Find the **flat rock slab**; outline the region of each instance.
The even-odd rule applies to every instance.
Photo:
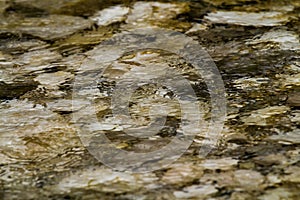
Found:
[[[27,34],[38,37],[45,40],[53,40],[65,37],[74,33],[80,30],[86,29],[92,26],[92,21],[84,19],[80,17],[69,16],[61,15],[50,15],[45,17],[39,18],[29,18],[19,19],[5,18],[1,20],[0,24],[0,28],[3,31],[15,33],[22,33]]]
[[[225,11],[218,11],[214,13],[210,13],[204,18],[214,23],[232,24],[236,25],[249,26],[278,26],[288,22],[288,18],[287,16],[283,16],[281,12],[261,12],[257,13],[251,12],[245,12]]]

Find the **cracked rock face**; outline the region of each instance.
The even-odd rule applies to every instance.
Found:
[[[81,0],[22,0],[6,1],[0,0],[0,195],[0,199],[177,199],[250,199],[270,200],[299,199],[300,133],[299,127],[300,117],[300,35],[300,4],[298,0],[269,1],[249,0],[212,0],[176,2]],[[215,63],[222,77],[226,89],[227,113],[224,126],[215,146],[206,156],[199,156],[199,149],[210,149],[214,146],[206,140],[213,141],[217,137],[207,134],[213,111],[210,90],[204,79],[212,75],[208,71],[200,75],[189,61],[173,52],[176,48],[191,41],[199,43]],[[189,133],[196,133],[190,145],[181,157],[165,156],[172,161],[168,166],[158,162],[159,169],[142,173],[129,173],[123,171],[133,166],[145,169],[160,159],[154,156],[146,161],[137,156],[162,149],[178,136],[172,151],[178,150],[184,135],[182,124],[186,123],[182,108],[191,108],[193,101],[201,113],[201,126],[192,123],[188,127]],[[136,80],[150,80],[156,75],[161,75],[168,69],[175,71],[186,80],[196,94],[196,100],[189,97],[180,99],[176,93],[162,84],[139,84],[128,100],[128,116],[115,111],[122,108],[123,104],[113,104],[121,101],[130,89],[118,90],[118,82],[125,76],[130,85]],[[141,47],[148,42],[160,42],[159,48],[147,48],[123,53],[113,38],[123,33],[140,35],[136,28],[144,28],[145,38],[127,37],[128,47]],[[100,156],[111,153],[112,157],[108,161],[121,159],[122,165],[117,172],[98,160],[97,152]],[[119,152],[125,152],[122,160],[117,154],[112,155],[109,148],[96,152],[103,146],[103,134]],[[153,32],[158,28],[176,32],[164,39]],[[164,123],[154,135],[148,129],[153,121]],[[77,91],[75,82],[86,86]],[[183,34],[187,37],[179,41],[179,34]],[[86,128],[84,134],[79,134],[82,127]],[[183,83],[175,79],[174,86]],[[189,122],[200,121],[197,116]],[[172,80],[179,76],[165,76]],[[165,121],[161,117],[167,114]],[[214,120],[212,130],[216,128]]]

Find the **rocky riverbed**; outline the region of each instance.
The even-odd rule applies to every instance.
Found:
[[[170,1],[72,0],[12,0],[0,0],[0,195],[0,199],[170,199],[248,200],[300,200],[300,61],[300,2],[296,0],[224,0]],[[180,45],[190,41],[197,42],[209,54],[218,69],[224,83],[226,100],[226,117],[222,131],[218,136],[215,146],[209,143],[205,144],[210,151],[202,156],[198,153],[206,139],[215,141],[206,134],[215,105],[210,99],[210,89],[206,81],[209,74],[200,76],[189,61],[172,51]],[[111,105],[120,77],[129,72],[148,80],[169,68],[179,73],[172,78],[184,77],[196,94],[196,102],[191,98],[178,100],[173,92],[159,84],[141,84],[133,93],[128,104],[131,119],[115,113],[119,105]],[[181,107],[181,102],[193,113],[193,104],[202,111],[202,129],[193,125],[197,119],[188,120],[193,124],[186,129],[194,136],[188,149],[168,166],[162,165],[145,173],[125,172],[130,162],[135,161],[134,167],[148,167],[147,163],[156,162],[155,158],[143,162],[130,156],[158,150],[169,144],[176,135],[183,135],[181,123],[185,116]],[[103,144],[96,140],[105,134],[117,150],[129,152],[119,171],[109,168],[97,159],[97,154],[105,154],[105,151],[96,152]],[[148,43],[158,39],[162,36],[151,31],[157,29],[172,32],[159,48],[146,48],[122,53],[114,38],[121,34],[129,34],[127,42]],[[167,110],[167,117],[157,134],[148,136],[145,128],[155,117],[165,115]],[[129,127],[147,138],[129,136],[124,133]],[[148,37],[136,40],[130,34],[138,34],[140,29]],[[88,81],[94,84],[81,88]],[[92,109],[88,109],[90,99],[93,103]],[[130,82],[135,76],[131,76],[125,81]],[[97,119],[97,124],[87,123]],[[117,96],[122,99],[122,91]],[[87,132],[92,135],[86,139]],[[166,75],[169,81],[175,81]],[[86,132],[80,131],[83,126]],[[80,84],[80,90],[75,85]]]

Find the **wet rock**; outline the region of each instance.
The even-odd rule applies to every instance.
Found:
[[[14,100],[7,103],[1,103],[1,114],[0,120],[1,124],[0,130],[1,134],[0,143],[2,149],[1,153],[7,156],[12,160],[18,161],[27,160],[35,160],[40,161],[45,159],[54,158],[58,156],[62,153],[71,148],[80,146],[80,140],[77,138],[75,129],[68,125],[63,118],[39,105],[35,106],[31,102]]]
[[[231,5],[238,5],[242,2],[245,3],[249,2],[253,2],[253,0],[203,0],[206,2],[211,4],[215,6],[220,6],[225,5],[223,6],[228,5],[226,6]]]
[[[38,18],[37,17],[33,18],[22,18],[18,19],[8,18],[4,18],[4,20],[0,22],[0,28],[4,31],[15,33],[23,33],[38,37],[45,40],[53,40],[67,36],[72,34],[80,30],[83,30],[91,27],[92,23],[91,21],[78,17],[67,16],[63,15],[51,15]]]
[[[26,65],[31,68],[34,67],[38,67],[38,68],[42,65],[43,65],[47,64],[51,62],[59,61],[62,57],[60,54],[54,51],[51,51],[47,49],[42,49],[44,50],[40,50],[32,51],[28,52],[21,55],[19,57],[16,61],[17,64],[20,65]],[[28,71],[30,71],[29,69]]]
[[[16,15],[16,14],[23,17],[38,17],[49,14],[46,11],[46,10],[35,7],[31,5],[27,5],[23,3],[18,3],[10,0],[9,5],[5,10],[5,15],[9,15],[12,14]]]
[[[38,83],[34,81],[29,79],[29,80],[20,81],[16,81],[12,83],[7,83],[0,81],[0,99],[10,99],[17,98],[21,96],[27,92],[35,89],[38,85]]]
[[[116,30],[116,27],[104,26],[106,27],[101,27],[96,30],[93,30],[87,31],[83,33],[76,33],[69,37],[63,40],[58,40],[58,41],[54,43],[53,48],[55,49],[65,56],[81,56],[78,54],[89,49],[94,45],[100,44],[103,41],[110,38]],[[83,57],[80,61],[84,60],[84,58]]]
[[[282,181],[279,177],[278,175],[272,174],[268,174],[270,175],[266,175],[268,176],[266,177],[268,182],[271,186],[281,183]]]
[[[232,143],[240,144],[244,144],[249,143],[249,141],[246,135],[239,133],[233,133],[235,134],[231,134],[227,136],[226,137],[226,141]]]
[[[273,43],[281,49],[284,50],[300,50],[300,42],[299,35],[294,32],[281,29],[275,30],[277,29],[264,33],[263,35],[259,36],[257,36],[248,42],[246,43],[249,44],[255,45],[263,43],[261,44],[259,48],[266,48],[262,46],[267,46],[266,43]]]
[[[109,25],[113,23],[119,22],[123,22],[126,18],[127,14],[129,13],[129,9],[128,7],[118,6],[114,6],[100,11],[95,14],[91,19],[99,26],[105,26]]]
[[[290,132],[285,133],[281,133],[277,135],[273,135],[268,138],[269,140],[276,141],[280,143],[287,144],[300,144],[300,130],[298,129],[296,129]]]
[[[128,6],[127,2],[99,0],[51,0],[47,1],[27,0],[0,1],[0,89],[3,99],[0,104],[0,166],[0,188],[6,187],[0,193],[5,199],[58,199],[234,199],[299,199],[299,172],[298,128],[299,116],[298,109],[299,63],[297,54],[299,50],[298,21],[300,4],[295,0],[276,1],[238,0],[208,0],[184,3],[172,2],[133,2]],[[86,149],[103,145],[96,136],[104,133],[116,148],[126,151],[123,165],[133,159],[131,152],[142,153],[160,149],[166,146],[176,134],[182,135],[180,124],[182,116],[176,97],[170,90],[156,85],[144,85],[137,89],[130,98],[129,107],[130,116],[116,115],[112,116],[111,95],[121,77],[134,70],[136,77],[151,77],[147,73],[159,74],[161,69],[176,69],[192,86],[200,100],[199,106],[204,116],[203,128],[193,125],[187,127],[197,133],[193,143],[178,161],[152,173],[132,174],[117,172],[102,166]],[[210,152],[209,157],[198,157],[202,143],[210,116],[209,94],[201,79],[190,64],[167,51],[149,49],[136,52],[122,52],[118,47],[101,42],[122,31],[129,31],[138,27],[156,27],[182,31],[206,47],[218,66],[226,85],[229,114],[217,148]],[[149,125],[149,117],[168,113],[167,121],[158,133],[144,140],[122,133],[129,128],[136,128],[142,135],[148,132],[139,128]],[[68,123],[86,125],[96,116],[96,123],[90,123],[86,130],[92,133],[91,143],[85,148],[76,133],[77,129]],[[78,92],[79,99],[72,99],[71,81],[79,76],[78,83],[87,83],[87,87]],[[186,42],[191,38],[178,43],[175,33],[159,43],[170,49]],[[160,37],[149,30],[147,40]],[[135,159],[136,166],[148,166],[145,162]],[[134,43],[136,37],[131,37],[128,42],[139,47],[143,45]],[[96,81],[95,85],[89,87],[90,81]],[[88,108],[91,100],[94,104],[92,109]],[[177,142],[171,151],[177,151]],[[158,109],[151,105],[160,103]],[[7,100],[7,97],[15,98],[19,100]],[[189,105],[190,101],[184,101],[183,105]],[[98,24],[92,29],[88,28],[93,24]],[[79,113],[78,119],[71,116]],[[96,77],[103,71],[103,77]],[[66,16],[77,15],[85,18]],[[187,4],[192,4],[190,12]],[[223,11],[212,13],[214,9]],[[108,160],[115,159],[112,155]]]
[[[253,158],[254,163],[259,164],[257,165],[270,166],[279,165],[283,165],[287,164],[287,160],[285,156],[280,154],[272,154],[265,156],[266,155],[260,156]]]
[[[300,112],[295,111],[293,112],[292,112],[290,117],[292,122],[296,122],[296,123],[300,121]]]
[[[253,190],[264,189],[260,187],[261,185],[264,181],[264,176],[263,176],[258,172],[250,170],[238,170],[234,172],[234,178],[237,182],[239,186],[245,189],[249,190]]]
[[[176,164],[176,163],[169,166],[170,168],[164,175],[162,179],[162,181],[168,184],[175,184],[179,185],[187,183],[200,178],[203,174],[203,171],[201,167],[197,167],[193,165],[189,164],[182,164],[180,163]]]
[[[298,74],[286,75],[288,74],[283,74],[277,75],[277,78],[281,79],[280,80],[280,84],[281,82],[282,87],[287,88],[291,88],[300,86],[300,73],[296,73]]]
[[[210,13],[204,18],[214,23],[225,24],[231,24],[245,26],[278,26],[286,23],[289,19],[288,17],[279,12],[261,12],[257,13],[245,12],[221,11],[218,11],[214,13]]]
[[[292,165],[298,163],[300,160],[300,150],[296,149],[297,150],[293,150],[289,151],[286,153],[288,160],[287,160],[289,165]]]
[[[261,85],[269,83],[270,79],[268,78],[243,78],[235,80],[234,81],[235,87],[240,88],[238,89],[253,90],[255,88],[260,87]]]
[[[73,74],[69,72],[59,71],[58,72],[50,73],[46,73],[38,75],[34,80],[37,81],[43,86],[50,89],[55,89],[62,84],[68,82],[66,81],[70,81],[74,76]]]
[[[192,27],[185,33],[188,34],[189,34],[198,32],[203,31],[208,29],[208,27],[203,24],[195,23],[194,23]]]
[[[136,191],[144,187],[143,184],[146,185],[147,182],[152,182],[154,178],[150,178],[143,180],[146,182],[139,182],[139,178],[133,174],[130,174],[122,172],[116,172],[106,168],[100,168],[92,169],[92,168],[76,172],[76,173],[65,178],[56,186],[59,191],[70,191],[74,189],[78,190],[83,189],[83,190],[90,189],[96,190],[104,192],[111,192],[116,194],[120,193]]]
[[[238,160],[230,158],[221,158],[223,159],[208,160],[208,159],[202,162],[200,165],[201,166],[206,169],[213,170],[218,170],[216,169],[223,170],[228,170],[232,169],[238,164]]]
[[[179,199],[186,199],[191,198],[204,199],[218,192],[218,191],[214,186],[210,185],[194,185],[187,187],[183,188],[183,191],[176,191],[174,192],[174,196]]]
[[[0,17],[2,15],[6,8],[8,8],[9,5],[7,1],[3,0],[1,0],[0,3]]]
[[[292,199],[296,196],[293,195],[293,192],[286,188],[275,188],[277,189],[272,189],[265,192],[265,194],[257,198],[260,200],[277,200],[288,199]]]
[[[284,106],[274,106],[272,107],[268,107],[254,111],[250,113],[249,112],[250,116],[246,117],[243,117],[242,120],[243,121],[245,125],[250,125],[265,126],[269,124],[270,122],[267,121],[272,120],[272,117],[276,117],[275,116],[284,114],[290,110],[288,107]]]
[[[93,15],[95,12],[108,7],[113,6],[117,4],[127,4],[131,2],[132,1],[114,0],[70,0],[72,1],[63,2],[59,1],[60,5],[61,3],[63,4],[60,8],[53,11],[54,13],[70,15],[77,16],[82,16],[87,17]],[[58,1],[56,0],[55,0],[53,1]]]
[[[200,183],[205,184],[209,184],[214,185],[219,188],[226,187],[236,187],[237,182],[234,180],[233,171],[225,171],[227,172],[215,173],[205,173],[203,176],[199,181]]]
[[[178,15],[188,11],[189,10],[188,5],[189,4],[183,3],[170,3],[150,2],[136,2],[133,7],[132,11],[131,12],[128,16],[126,20],[127,25],[124,26],[124,29],[133,29],[141,27],[157,26],[162,27],[172,27],[173,23],[175,26],[181,26],[189,28],[189,24],[181,23],[182,24],[171,20],[174,18]]]
[[[267,1],[247,0],[227,0],[229,1],[223,0],[204,0],[204,1],[217,7],[220,8],[228,10],[243,11],[249,11],[253,12],[268,11],[288,12],[292,11],[296,8],[294,7],[299,7],[299,5],[296,1],[292,0],[284,1]]]
[[[0,50],[4,51],[5,53],[14,54],[19,54],[24,53],[27,51],[31,51],[39,49],[44,49],[49,46],[48,44],[42,41],[34,39],[23,39],[16,37],[10,36],[6,37],[10,39],[1,40],[0,38],[1,43],[0,44]]]
[[[292,107],[300,107],[300,92],[294,92],[290,94],[289,93],[287,103]]]
[[[283,181],[294,183],[300,183],[300,167],[295,166],[292,166],[288,167],[286,170],[285,168],[285,173],[289,175],[285,175],[283,178]]]
[[[19,12],[26,12],[25,8],[29,9],[29,8],[38,10],[43,11],[49,13],[56,13],[63,10],[60,9],[62,9],[69,4],[76,3],[80,1],[78,0],[67,0],[63,1],[57,0],[41,1],[37,0],[16,0],[10,3],[11,10],[16,10]]]
[[[243,192],[233,192],[230,197],[230,200],[251,200],[253,198],[250,194]]]
[[[70,113],[78,111],[83,107],[86,106],[86,102],[82,101],[71,100],[65,99],[61,99],[63,100],[57,100],[50,102],[47,103],[48,109],[54,112],[63,113]]]

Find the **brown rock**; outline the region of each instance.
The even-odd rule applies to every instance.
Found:
[[[291,93],[288,97],[287,103],[291,106],[294,107],[300,107],[300,92],[293,92],[295,93]]]

